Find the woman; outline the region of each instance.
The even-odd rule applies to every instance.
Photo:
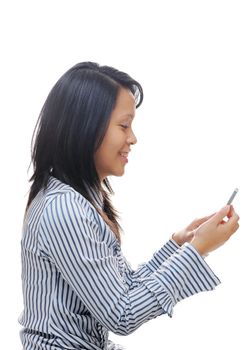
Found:
[[[42,109],[36,130],[32,157],[34,172],[24,220],[22,242],[22,270],[24,310],[19,320],[22,325],[21,338],[24,350],[44,349],[48,350],[67,349],[120,349],[108,339],[108,330],[120,335],[130,334],[145,322],[163,314],[171,315],[177,302],[196,293],[214,289],[220,282],[204,260],[203,256],[220,246],[237,230],[239,218],[232,206],[227,206],[210,216],[194,221],[182,231],[174,233],[171,239],[153,255],[152,259],[134,271],[121,253],[121,229],[116,211],[111,203],[110,196],[113,192],[108,179],[109,175],[122,176],[128,160],[128,154],[137,140],[132,128],[136,108],[142,104],[143,92],[140,84],[128,75],[113,68],[90,62],[76,64],[60,78],[51,91]]]

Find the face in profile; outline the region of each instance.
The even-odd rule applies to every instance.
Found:
[[[115,107],[111,114],[109,125],[103,140],[94,157],[96,169],[101,181],[110,175],[119,176],[123,176],[125,167],[128,162],[128,154],[130,151],[130,145],[136,143],[137,141],[136,137],[132,129],[132,124],[135,114],[136,107],[135,106],[135,99],[132,93],[127,89],[121,88],[118,95]]]

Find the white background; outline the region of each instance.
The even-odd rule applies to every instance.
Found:
[[[27,198],[29,171],[31,136],[40,110],[48,93],[58,78],[75,63],[89,60],[113,66],[130,74],[143,85],[145,96],[143,104],[137,112],[133,127],[139,141],[131,152],[124,176],[111,179],[115,191],[114,204],[121,213],[124,230],[123,245],[124,254],[134,267],[150,258],[170,236],[174,231],[183,227],[196,217],[212,213],[224,205],[235,187],[240,187],[234,205],[241,218],[239,230],[226,245],[208,257],[207,262],[223,282],[215,291],[199,294],[180,303],[175,307],[173,319],[163,316],[146,323],[135,332],[126,337],[111,335],[111,339],[126,346],[128,350],[173,349],[231,349],[246,347],[246,316],[247,312],[246,291],[246,197],[246,123],[247,107],[246,103],[247,83],[247,17],[246,2],[237,0],[177,1],[92,1],[58,0],[40,1],[1,1],[0,15],[1,55],[0,73],[1,95],[1,257],[1,288],[0,309],[1,349],[20,349],[18,317],[22,310],[20,247],[22,219]]]

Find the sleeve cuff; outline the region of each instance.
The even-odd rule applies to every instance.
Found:
[[[155,272],[161,265],[164,261],[170,257],[176,250],[180,248],[180,246],[172,239],[171,239],[163,245],[161,249],[156,252],[155,253],[152,258],[146,265],[149,269],[151,272]]]
[[[173,312],[173,308],[177,302],[188,297],[200,292],[212,290],[221,282],[213,272],[195,248],[186,242],[183,246],[176,250],[174,254],[169,257],[149,278],[144,278],[142,281],[149,290],[154,293],[159,303],[165,312],[171,317]]]

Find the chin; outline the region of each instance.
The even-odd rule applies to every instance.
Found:
[[[115,173],[111,175],[118,177],[119,177],[123,176],[125,172],[124,169],[123,170],[115,172]]]

